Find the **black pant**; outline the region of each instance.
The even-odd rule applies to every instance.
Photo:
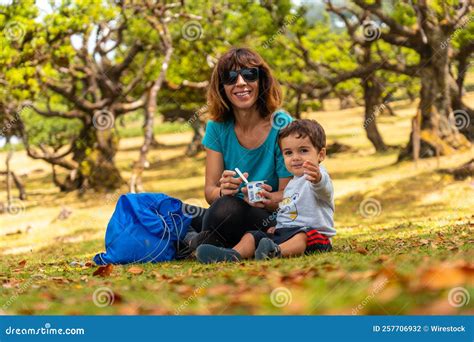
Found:
[[[252,207],[242,199],[232,196],[223,196],[212,203],[213,204],[207,209],[195,207],[186,204],[182,204],[189,207],[185,211],[197,214],[192,220],[188,234],[193,234],[193,231],[197,232],[192,237],[189,242],[192,251],[200,244],[205,243],[230,248],[236,245],[247,231],[260,230],[265,231],[269,228],[276,225],[276,210],[273,212],[260,208]]]

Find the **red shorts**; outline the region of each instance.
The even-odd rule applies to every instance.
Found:
[[[327,252],[332,250],[332,245],[330,240],[327,236],[320,233],[315,229],[306,229],[307,241],[307,245],[305,253],[308,254],[315,252]]]

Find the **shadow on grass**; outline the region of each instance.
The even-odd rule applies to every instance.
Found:
[[[398,167],[397,162],[393,162],[385,165],[362,170],[344,171],[331,171],[330,174],[332,179],[337,180],[345,179],[350,178],[367,178],[372,177],[374,172],[386,171],[394,168]],[[392,151],[380,152],[374,153],[373,156],[389,156],[394,154],[394,150],[390,150]]]
[[[336,220],[343,225],[362,225],[366,224],[370,226],[378,224],[390,224],[394,221],[410,220],[417,219],[428,219],[435,213],[454,213],[459,207],[443,196],[443,201],[438,201],[434,200],[429,203],[422,203],[423,199],[456,182],[452,178],[439,175],[433,172],[427,172],[408,178],[406,178],[394,183],[390,181],[380,185],[379,189],[372,190],[369,192],[359,192],[345,197],[336,201]]]

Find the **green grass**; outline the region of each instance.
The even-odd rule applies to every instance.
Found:
[[[356,240],[350,231],[343,231],[335,244],[335,250],[330,253],[297,258],[259,262],[251,261],[233,264],[201,265],[191,261],[142,265],[144,272],[140,275],[133,275],[127,272],[128,266],[116,266],[109,277],[103,278],[92,276],[93,267],[70,267],[70,261],[89,261],[93,251],[101,250],[101,241],[92,241],[48,247],[26,257],[27,262],[24,268],[18,268],[18,257],[7,257],[2,260],[2,279],[5,284],[16,284],[11,288],[2,289],[1,301],[9,304],[7,312],[25,314],[214,314],[354,314],[406,314],[422,312],[440,301],[447,301],[449,287],[419,291],[417,271],[446,260],[452,263],[472,257],[472,250],[463,236],[469,234],[469,224],[453,221],[441,226],[431,224],[403,225],[391,228],[380,237],[380,233],[359,233]],[[115,299],[114,304],[102,308],[93,304],[94,292],[102,288],[110,289]],[[280,289],[281,301],[288,300],[288,305],[279,307],[272,304],[271,292]],[[466,313],[474,307],[470,305],[458,309],[445,305],[443,313]],[[441,233],[448,238],[434,250],[431,245],[437,241]],[[474,290],[471,284],[465,285],[472,296]],[[357,252],[361,248],[368,250],[368,255]],[[419,247],[421,240],[430,242]],[[374,285],[382,281],[383,288]],[[453,247],[459,248],[455,253],[451,252]]]
[[[306,114],[319,120],[327,130],[340,141],[357,147],[357,151],[330,156],[325,163],[334,181],[336,200],[335,222],[338,234],[334,239],[334,250],[330,253],[262,262],[250,261],[232,264],[203,265],[190,261],[139,265],[144,272],[137,275],[127,271],[131,266],[115,266],[110,276],[104,277],[93,276],[96,266],[82,265],[90,261],[95,254],[102,251],[105,228],[118,197],[126,188],[108,194],[88,193],[80,197],[75,193],[59,193],[51,183],[51,168],[39,161],[32,161],[18,153],[12,161],[12,168],[28,173],[24,178],[29,199],[20,206],[19,214],[1,214],[0,247],[0,310],[8,314],[375,314],[472,314],[474,289],[473,266],[474,186],[471,179],[459,181],[437,172],[437,160],[421,160],[417,168],[410,162],[396,164],[397,150],[375,155],[360,128],[361,108],[354,111],[336,111]],[[149,157],[151,167],[144,172],[145,191],[163,192],[191,203],[206,206],[203,196],[205,157],[203,153],[194,158],[184,157],[184,151],[191,136],[188,132],[157,136],[166,145],[152,150]],[[380,123],[380,130],[389,145],[403,145],[408,137],[412,108],[397,111],[397,117]],[[130,174],[130,166],[137,157],[141,139],[123,139],[117,161],[126,179]],[[459,287],[472,298],[470,302],[457,308],[447,300],[451,290]],[[457,155],[440,158],[440,168],[455,167],[472,157],[468,151]],[[65,220],[56,219],[63,206],[73,213]],[[111,305],[100,306],[101,300],[108,299],[106,291],[111,291],[114,301]],[[0,192],[0,198],[5,198],[5,192]],[[94,302],[94,292],[99,299]]]

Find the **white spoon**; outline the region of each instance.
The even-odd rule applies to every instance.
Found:
[[[235,168],[235,170],[242,179],[244,182],[248,184],[249,183],[247,179],[239,169],[240,168]]]

